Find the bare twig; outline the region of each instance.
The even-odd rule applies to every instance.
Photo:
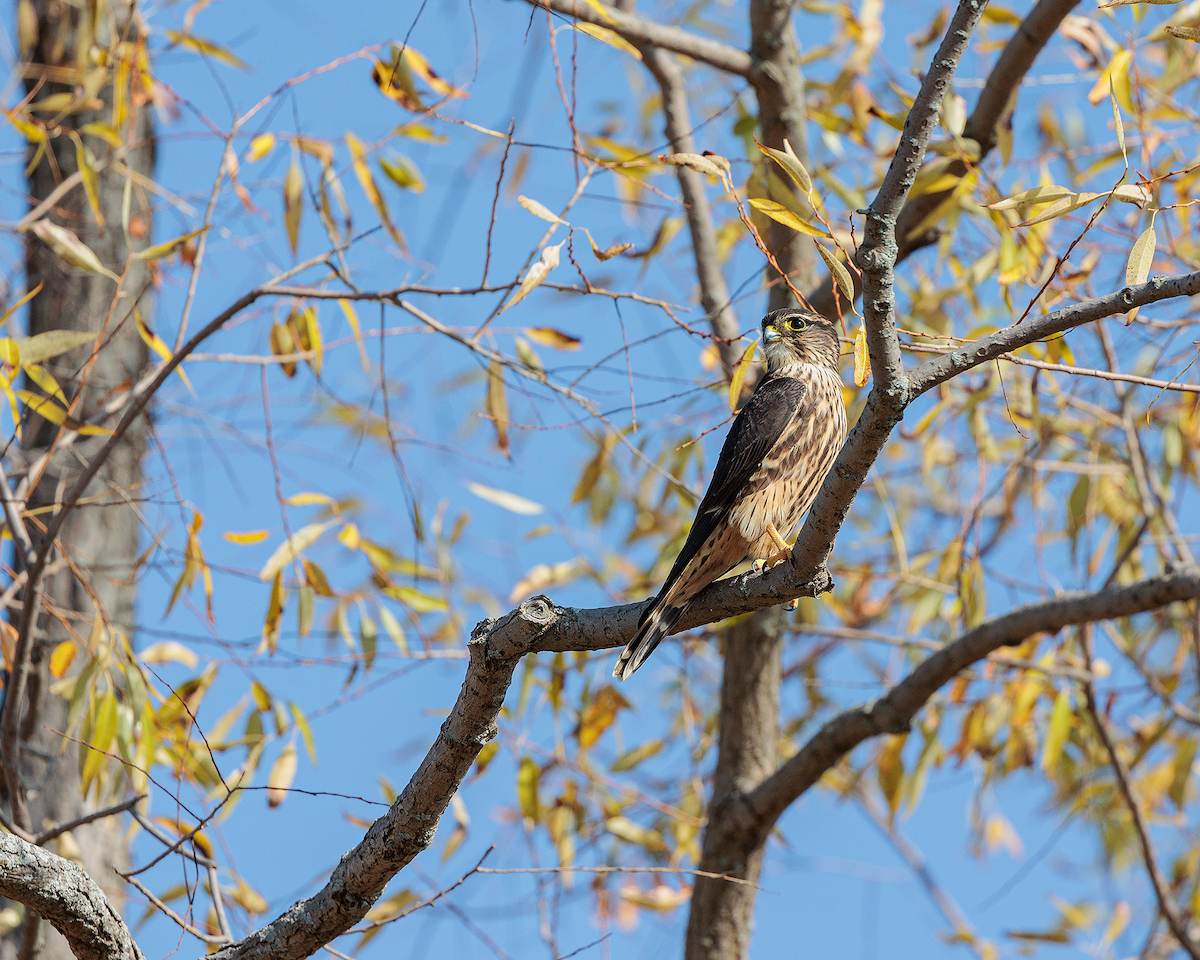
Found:
[[[579,0],[527,0],[531,5],[552,11],[560,15],[614,31],[635,45],[650,44],[661,49],[681,54],[731,74],[749,77],[753,69],[752,57],[744,51],[717,41],[678,28],[658,23],[615,8],[606,8],[603,15],[590,5]]]
[[[104,808],[79,817],[69,822],[52,827],[39,834],[33,842],[40,846],[49,842],[62,834],[89,823],[125,812],[132,809],[135,805],[146,799],[147,794],[142,793],[119,804]]]
[[[1194,960],[1200,960],[1200,948],[1190,935],[1173,901],[1168,887],[1159,869],[1153,844],[1139,805],[1130,785],[1128,772],[1115,747],[1104,720],[1097,708],[1094,686],[1090,681],[1083,684],[1086,707],[1098,736],[1106,751],[1120,791],[1128,809],[1141,849],[1143,861],[1155,893],[1160,912],[1180,945]],[[1092,663],[1090,630],[1085,627],[1082,631],[1081,642],[1085,661],[1090,672]]]

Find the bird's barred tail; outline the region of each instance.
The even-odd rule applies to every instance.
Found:
[[[687,607],[687,602],[676,601],[676,606],[663,601],[650,608],[640,623],[637,631],[621,653],[614,668],[613,676],[620,680],[625,680],[635,672],[663,639],[668,635]]]

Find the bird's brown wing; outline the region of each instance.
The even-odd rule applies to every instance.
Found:
[[[804,416],[805,400],[812,390],[803,380],[787,377],[768,377],[761,381],[753,396],[737,415],[724,443],[708,487],[700,504],[688,537],[659,594],[665,596],[691,560],[717,527],[729,514],[764,460],[798,417]]]

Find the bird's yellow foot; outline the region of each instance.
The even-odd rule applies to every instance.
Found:
[[[795,611],[798,607],[798,599],[794,598],[788,602],[785,609],[788,611]]]

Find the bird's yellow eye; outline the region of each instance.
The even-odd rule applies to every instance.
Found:
[[[806,321],[800,318],[791,318],[787,320],[786,324],[789,330],[798,331],[805,329],[807,325]]]

